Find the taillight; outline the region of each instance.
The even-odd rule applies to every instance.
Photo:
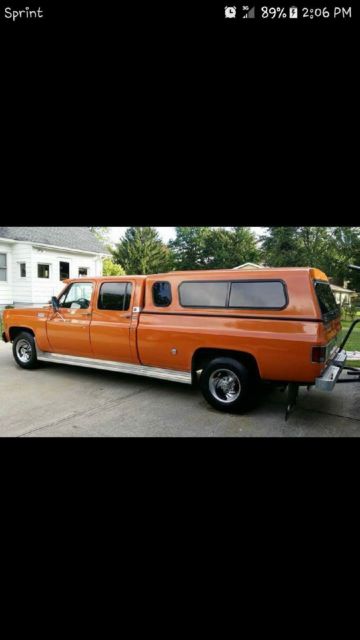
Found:
[[[317,363],[321,363],[325,362],[326,358],[326,346],[316,346],[312,348],[312,362]]]

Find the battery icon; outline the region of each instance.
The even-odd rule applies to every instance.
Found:
[[[294,19],[298,18],[298,8],[294,6],[293,5],[290,9],[289,15],[290,19]]]

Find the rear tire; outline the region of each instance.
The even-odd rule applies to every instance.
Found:
[[[21,367],[25,369],[35,369],[38,365],[35,342],[34,337],[30,333],[26,332],[21,332],[15,339],[13,343],[13,352],[14,358],[17,364]]]
[[[253,385],[251,383],[251,377],[247,368],[240,362],[232,358],[221,357],[210,361],[202,371],[199,382],[202,393],[207,402],[216,409],[223,412],[236,413],[241,413],[249,409],[252,396]]]

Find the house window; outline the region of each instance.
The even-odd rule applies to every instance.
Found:
[[[86,277],[88,274],[88,268],[83,267],[79,267],[78,273],[79,277]]]
[[[62,262],[62,260],[59,264],[60,275],[60,279],[61,281],[69,278],[70,276],[70,263],[68,262]]]
[[[20,263],[20,277],[22,278],[26,278],[26,263]]]
[[[50,275],[50,265],[48,264],[38,264],[38,278],[44,278],[49,279]]]
[[[6,254],[4,254],[0,253],[0,281],[7,281],[7,258]]]

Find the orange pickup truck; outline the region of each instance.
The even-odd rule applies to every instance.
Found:
[[[240,272],[232,270],[191,271],[141,276],[83,278],[65,281],[65,288],[47,307],[5,310],[3,317],[3,341],[13,343],[14,358],[20,367],[32,370],[40,361],[73,365],[148,376],[190,384],[198,383],[206,400],[220,411],[242,411],[247,408],[252,392],[260,380],[271,381],[280,385],[315,385],[323,389],[332,390],[345,362],[346,354],[337,347],[336,337],[341,328],[339,311],[325,274],[313,268],[268,269]]]

